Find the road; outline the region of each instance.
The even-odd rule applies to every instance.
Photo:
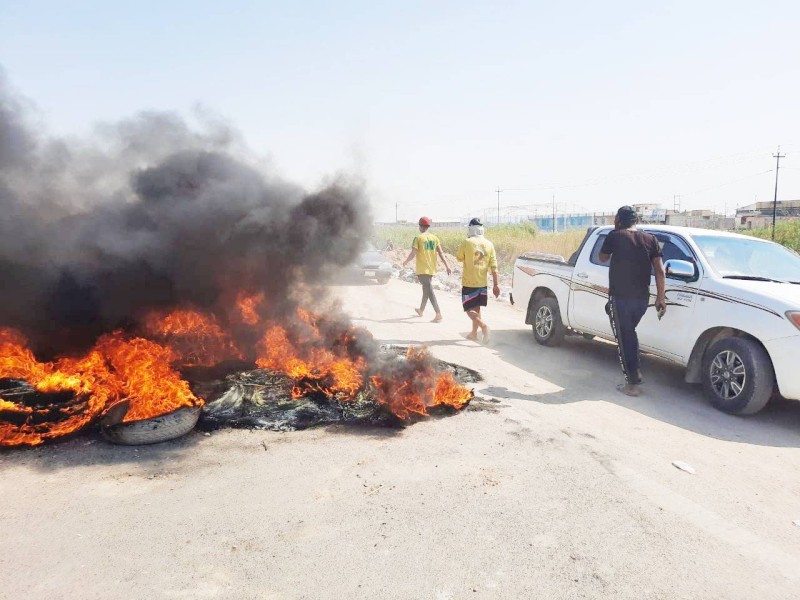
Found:
[[[493,331],[491,344],[485,347],[462,338],[468,327],[457,297],[439,293],[445,320],[437,325],[411,315],[421,292],[415,285],[393,280],[387,285],[354,285],[337,289],[346,310],[380,339],[397,344],[427,344],[435,356],[476,369],[486,378],[475,387],[481,399],[459,415],[420,422],[401,431],[339,427],[284,433],[224,430],[207,437],[197,432],[171,443],[139,448],[113,447],[93,437],[80,437],[50,447],[0,452],[0,598],[432,598],[661,598],[797,598],[800,580],[800,492],[800,403],[778,402],[752,418],[736,418],[719,413],[707,404],[698,388],[683,383],[681,369],[652,358],[644,358],[645,395],[634,400],[615,391],[620,378],[614,345],[574,337],[555,350],[536,346],[519,310],[492,300],[487,312]],[[695,475],[674,468],[674,459],[692,464]]]

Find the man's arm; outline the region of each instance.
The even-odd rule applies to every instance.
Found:
[[[606,237],[604,241],[598,256],[599,260],[603,263],[607,263],[610,259],[613,252],[613,241],[612,237],[614,233],[612,230]]]
[[[496,298],[499,297],[500,293],[498,271],[498,267],[495,248],[493,246],[490,255],[489,265],[492,271],[493,283],[493,293]]]
[[[412,242],[412,246],[411,250],[409,254],[403,263],[404,268],[405,267],[407,263],[413,259],[416,256],[417,252],[417,238],[416,236]]]
[[[456,258],[458,261],[463,263],[465,260],[465,252],[464,248],[465,244],[463,243],[462,243],[457,252]]]
[[[652,262],[655,274],[657,293],[657,298],[655,304],[656,309],[660,311],[666,311],[665,282],[665,272],[661,256],[657,256],[652,259]]]
[[[444,265],[446,270],[447,274],[450,275],[452,271],[448,264],[440,245],[437,244],[436,250]]]
[[[493,293],[496,298],[499,297],[500,293],[499,283],[499,279],[497,270],[493,270],[492,272],[493,284]]]
[[[417,253],[417,249],[416,248],[412,248],[408,256],[405,260],[403,264],[403,266],[404,266],[415,257]]]

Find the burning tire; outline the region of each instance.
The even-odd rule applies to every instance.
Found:
[[[184,407],[167,414],[149,419],[111,425],[102,425],[101,430],[104,437],[112,443],[126,445],[142,445],[159,443],[177,438],[186,434],[194,428],[200,415],[201,406],[194,407]]]

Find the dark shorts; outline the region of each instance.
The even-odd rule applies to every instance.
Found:
[[[481,287],[477,288],[471,287],[462,287],[462,304],[465,312],[481,306],[487,306],[487,302],[488,294],[487,287]]]

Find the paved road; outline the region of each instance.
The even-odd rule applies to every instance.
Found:
[[[494,340],[488,348],[463,339],[468,324],[454,296],[439,297],[447,320],[437,325],[410,315],[420,292],[414,285],[392,280],[388,286],[356,285],[337,289],[347,310],[379,338],[396,343],[426,343],[438,357],[478,369],[486,379],[475,388],[486,400],[455,416],[419,423],[400,432],[339,427],[294,433],[220,431],[209,437],[194,433],[174,443],[138,448],[113,447],[93,438],[78,438],[52,447],[0,453],[0,598],[498,598],[798,598],[800,576],[800,496],[800,404],[782,402],[749,419],[728,417],[707,406],[699,389],[682,383],[682,370],[655,359],[645,359],[646,395],[634,400],[614,391],[620,378],[613,345],[573,338],[556,350],[536,346],[518,310],[492,301],[488,310]],[[697,470],[693,476],[671,466],[673,459],[688,462]]]

